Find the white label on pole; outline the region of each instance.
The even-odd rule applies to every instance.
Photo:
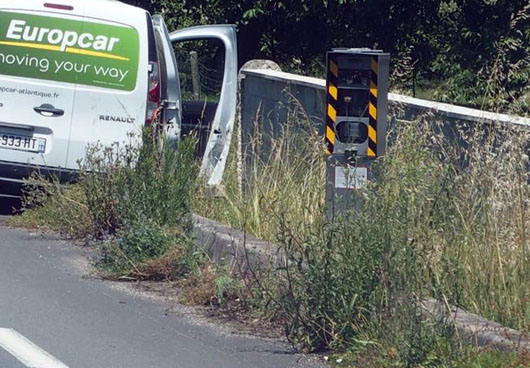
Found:
[[[335,169],[335,189],[361,189],[367,186],[368,179],[368,171],[366,167],[344,167],[337,166]]]

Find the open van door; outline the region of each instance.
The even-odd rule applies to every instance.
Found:
[[[158,56],[160,72],[160,102],[161,108],[160,119],[166,135],[171,142],[178,140],[181,134],[181,116],[182,108],[180,82],[175,54],[173,48],[165,22],[161,16],[155,14],[152,19],[157,49],[159,54]]]
[[[220,93],[213,100],[212,95],[204,97],[200,117],[198,124],[206,139],[203,151],[200,152],[202,159],[200,174],[206,180],[209,185],[217,185],[221,182],[227,159],[235,120],[237,97],[237,46],[235,25],[213,25],[211,26],[200,26],[182,29],[170,33],[169,37],[176,51],[187,41],[203,41],[214,40],[222,45],[223,54],[217,53],[214,57],[221,56],[223,66],[222,75],[219,79]],[[182,119],[183,123],[187,116],[193,115],[193,109],[197,108],[197,103],[188,103],[183,97],[182,108]],[[182,131],[186,134],[183,124]],[[208,79],[209,75],[204,77]]]

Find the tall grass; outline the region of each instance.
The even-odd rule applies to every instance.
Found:
[[[92,222],[88,212],[85,194],[81,186],[77,185],[72,185],[66,186],[62,185],[56,180],[45,180],[40,173],[34,173],[28,178],[23,190],[22,213],[16,216],[13,216],[8,219],[8,225],[15,226],[26,227],[58,232],[61,236],[71,239],[80,239],[90,235],[92,227]]]
[[[422,298],[433,297],[525,331],[530,329],[529,214],[530,199],[528,150],[530,146],[528,129],[487,122],[457,123],[442,122],[427,113],[414,121],[397,121],[390,132],[392,144],[386,155],[372,165],[379,179],[355,194],[363,198],[361,209],[346,215],[343,220],[330,224],[324,221],[325,162],[320,139],[312,129],[302,129],[308,136],[291,127],[310,126],[309,120],[299,111],[294,111],[296,119],[273,138],[257,133],[252,144],[252,160],[246,170],[245,185],[242,193],[234,181],[234,173],[226,179],[222,198],[214,205],[202,202],[197,208],[204,216],[215,218],[278,244],[281,266],[272,270],[261,284],[275,305],[287,315],[289,338],[309,349],[343,346],[361,341],[384,341],[399,346],[397,359],[411,366],[424,361],[443,336],[451,336],[451,325],[431,323],[422,318],[418,303]]]
[[[470,310],[520,329],[528,331],[530,327],[530,275],[528,271],[529,253],[528,231],[530,224],[529,208],[530,204],[529,165],[530,131],[526,128],[511,127],[501,124],[483,123],[461,128],[457,133],[466,146],[455,145],[443,140],[437,142],[436,147],[443,158],[438,165],[446,167],[448,184],[446,198],[444,202],[443,232],[437,236],[434,256],[438,254],[436,267],[452,300]]]
[[[323,219],[321,215],[324,204],[325,168],[324,153],[324,145],[317,130],[299,103],[293,99],[294,108],[290,110],[287,118],[289,123],[283,126],[277,136],[265,135],[256,121],[254,128],[255,133],[250,142],[245,148],[245,157],[253,157],[247,163],[240,179],[233,148],[222,185],[219,189],[220,197],[212,200],[203,186],[199,196],[204,199],[194,202],[194,210],[198,213],[244,230],[262,239],[275,240],[280,230],[278,225],[283,222],[293,228],[299,228],[300,223],[309,226],[313,224],[321,223]]]

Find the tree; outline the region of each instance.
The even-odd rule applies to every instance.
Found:
[[[323,64],[326,51],[334,47],[360,47],[379,48],[392,53],[394,61],[405,54],[414,66],[414,74],[423,88],[430,89],[437,99],[475,105],[485,93],[505,96],[504,107],[521,100],[528,91],[528,82],[530,75],[530,4],[526,0],[263,0],[126,0],[131,4],[141,6],[153,13],[163,13],[170,30],[198,24],[231,23],[237,25],[240,65],[251,58],[269,58],[281,63],[284,69],[292,68],[305,73],[323,75]]]

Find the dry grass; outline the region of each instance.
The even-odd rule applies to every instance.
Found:
[[[443,232],[433,233],[425,241],[430,243],[438,275],[444,282],[454,301],[473,311],[526,331],[530,330],[530,273],[528,267],[530,259],[530,247],[528,230],[530,226],[530,178],[529,174],[530,162],[528,156],[530,144],[530,130],[498,124],[480,123],[459,129],[458,136],[468,146],[464,148],[442,139],[435,142],[435,148],[443,159],[438,164],[439,170],[446,170],[447,192],[443,222]]]
[[[86,197],[82,187],[76,184],[64,186],[60,185],[56,180],[47,180],[38,175],[33,175],[28,181],[25,190],[25,196],[23,202],[23,212],[19,215],[10,217],[7,222],[8,226],[31,228],[58,232],[63,236],[70,239],[76,239],[83,238],[92,232],[93,228],[93,222],[89,215],[86,203]]]
[[[217,278],[215,267],[211,264],[208,264],[202,267],[198,275],[189,279],[180,281],[180,284],[183,288],[184,291],[183,296],[183,300],[186,304],[193,305],[218,305],[215,289],[215,282]]]
[[[262,239],[275,240],[279,232],[279,224],[284,223],[294,229],[298,228],[302,231],[307,227],[315,226],[323,220],[325,173],[324,144],[318,132],[298,102],[294,100],[296,108],[289,112],[288,121],[293,123],[282,126],[280,134],[273,137],[262,133],[256,122],[254,134],[244,156],[253,157],[243,172],[242,189],[239,184],[238,173],[235,157],[235,144],[232,145],[231,160],[228,164],[223,183],[219,190],[220,198],[211,198],[205,188],[200,189],[198,196],[203,199],[193,203],[194,211],[205,216],[244,230]]]
[[[361,221],[386,222],[392,228],[390,236],[396,241],[404,239],[403,247],[413,248],[415,256],[421,259],[421,278],[410,282],[422,285],[426,293],[464,307],[470,311],[522,330],[530,331],[530,243],[529,239],[530,217],[529,159],[530,131],[487,122],[447,124],[427,114],[412,122],[397,123],[391,133],[393,142],[386,157],[378,165],[382,180],[372,185],[364,195],[367,200],[378,211],[371,219],[355,218],[352,224]],[[307,120],[299,109],[291,114],[294,124],[287,124],[281,134],[273,138],[257,133],[251,147],[253,160],[248,168],[243,193],[238,188],[235,164],[229,164],[221,199],[200,201],[194,209],[202,215],[216,219],[265,239],[300,245],[288,251],[308,250],[316,237],[326,233],[323,212],[324,206],[325,164],[321,151],[321,140]],[[370,198],[375,198],[386,206],[372,204]],[[294,127],[298,124],[306,128],[299,130]]]

